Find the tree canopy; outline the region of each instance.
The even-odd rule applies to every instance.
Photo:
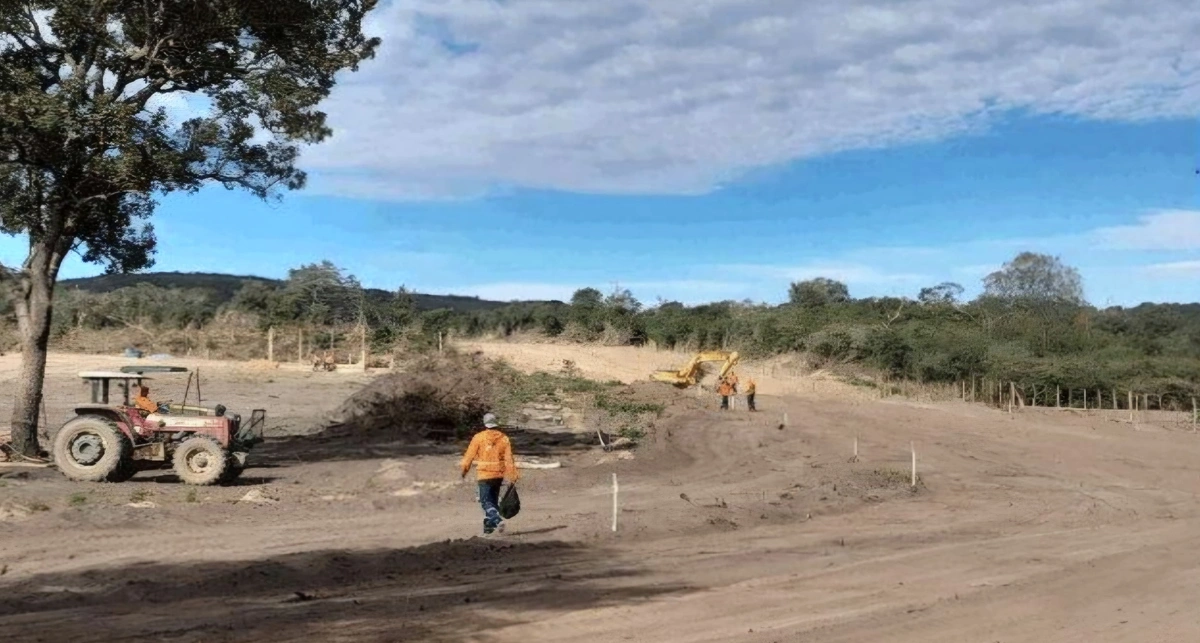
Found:
[[[1007,301],[1022,301],[1038,303],[1062,303],[1080,305],[1085,303],[1081,276],[1075,268],[1064,265],[1058,257],[1030,252],[1023,252],[984,278],[984,295]]]
[[[359,301],[365,301],[372,350],[435,348],[437,332],[462,336],[538,334],[569,340],[625,344],[651,341],[662,347],[688,350],[735,349],[750,357],[796,352],[818,367],[848,366],[878,370],[892,377],[944,383],[976,375],[1010,379],[1053,392],[1055,387],[1112,390],[1138,389],[1159,392],[1178,403],[1200,393],[1200,304],[1147,304],[1131,308],[1097,308],[1056,298],[1034,306],[1018,305],[986,293],[971,301],[962,301],[962,285],[947,282],[919,290],[914,298],[818,298],[816,306],[754,304],[730,301],[691,306],[665,300],[646,308],[624,288],[606,294],[595,288],[578,289],[570,302],[516,302],[492,309],[456,308],[414,310],[408,290],[357,295],[358,280],[324,261],[292,270],[289,281],[271,286],[252,279],[224,300],[193,288],[182,292],[138,290],[89,295],[70,290],[60,293],[59,313],[76,310],[79,316],[55,322],[56,332],[69,334],[73,328],[123,328],[127,320],[110,318],[107,297],[139,295],[148,323],[214,325],[227,313],[261,315],[263,310],[284,311],[271,323],[303,326],[315,323],[357,325]],[[317,273],[330,290],[345,288],[348,292],[329,296],[327,301],[345,302],[340,313],[311,318],[304,307],[280,307],[270,302],[287,300],[313,282]],[[154,300],[173,310],[153,308]],[[813,280],[818,284],[837,283],[832,280]]]
[[[63,258],[72,252],[114,274],[151,267],[156,241],[150,220],[156,196],[176,191],[193,192],[210,183],[245,190],[264,199],[305,185],[306,175],[296,165],[301,145],[316,144],[331,134],[324,113],[317,108],[334,87],[336,75],[373,56],[380,39],[364,35],[361,22],[377,0],[205,0],[9,0],[0,4],[0,232],[27,237],[30,251],[19,268],[0,270],[0,278],[12,299],[22,339],[22,373],[13,409],[12,442],[27,456],[36,452],[35,433],[51,319],[51,295]],[[183,116],[167,111],[170,103],[187,107]]]

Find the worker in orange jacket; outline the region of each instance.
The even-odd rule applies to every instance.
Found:
[[[756,411],[755,399],[756,391],[756,383],[752,377],[749,377],[747,382],[745,391],[748,409],[751,412]]]
[[[735,391],[734,385],[727,377],[721,379],[718,386],[718,392],[721,397],[721,401],[720,410],[729,410],[729,396],[733,395]]]
[[[158,412],[165,412],[165,408],[161,405],[155,402],[149,398],[150,391],[148,386],[144,385],[139,385],[138,395],[134,397],[133,403],[135,407],[144,412],[146,415]]]
[[[485,535],[504,529],[499,511],[499,496],[501,485],[506,478],[513,484],[519,477],[519,472],[515,465],[510,439],[499,429],[495,414],[488,413],[483,418],[484,428],[474,435],[460,463],[461,473],[464,480],[473,463],[476,467],[479,500],[484,513],[484,526],[483,530]]]

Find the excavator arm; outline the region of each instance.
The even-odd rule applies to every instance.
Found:
[[[696,354],[686,365],[677,370],[661,370],[653,372],[650,376],[652,380],[669,383],[680,388],[696,385],[701,365],[707,362],[723,362],[718,376],[723,379],[739,361],[739,354],[735,351],[709,351]]]

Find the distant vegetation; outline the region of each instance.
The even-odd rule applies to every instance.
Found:
[[[59,280],[58,287],[60,291],[71,289],[92,293],[106,293],[143,284],[169,289],[205,291],[212,303],[219,307],[229,303],[245,285],[253,282],[273,288],[280,288],[286,285],[285,281],[268,279],[259,277],[209,273],[158,272],[146,274],[114,274],[78,279]],[[483,300],[477,297],[454,295],[437,295],[412,293],[413,302],[418,310],[431,310],[443,308],[464,312],[493,309],[506,306],[507,302]],[[373,299],[387,298],[392,292],[376,289],[366,289],[364,294]]]
[[[578,290],[569,302],[494,302],[470,298],[363,289],[354,278],[328,262],[296,268],[282,281],[221,275],[187,274],[120,275],[61,282],[55,294],[54,341],[61,346],[81,348],[80,337],[108,331],[148,349],[229,354],[232,345],[263,358],[265,329],[275,327],[277,359],[332,347],[357,356],[363,328],[372,354],[433,348],[440,337],[536,335],[564,341],[654,345],[689,350],[724,348],[759,357],[783,353],[803,353],[813,367],[848,366],[889,377],[927,382],[953,382],[979,375],[1039,388],[1039,403],[1052,405],[1055,388],[1109,392],[1132,390],[1162,394],[1162,405],[1187,406],[1200,389],[1200,304],[1145,304],[1131,308],[1096,308],[1084,301],[1080,274],[1052,257],[1024,252],[983,280],[984,292],[973,301],[962,301],[963,286],[948,282],[923,288],[911,298],[853,298],[846,285],[825,277],[791,284],[786,304],[770,305],[728,301],[695,306],[666,301],[647,308],[625,289],[605,294],[591,287]]]

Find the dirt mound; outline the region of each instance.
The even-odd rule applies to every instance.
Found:
[[[498,387],[503,385],[506,374],[496,363],[474,354],[470,355],[451,355],[423,358],[408,364],[403,373],[384,374],[350,397],[334,412],[331,424],[322,432],[322,436],[339,437],[366,436],[399,440],[448,440],[466,434],[493,405]]]

